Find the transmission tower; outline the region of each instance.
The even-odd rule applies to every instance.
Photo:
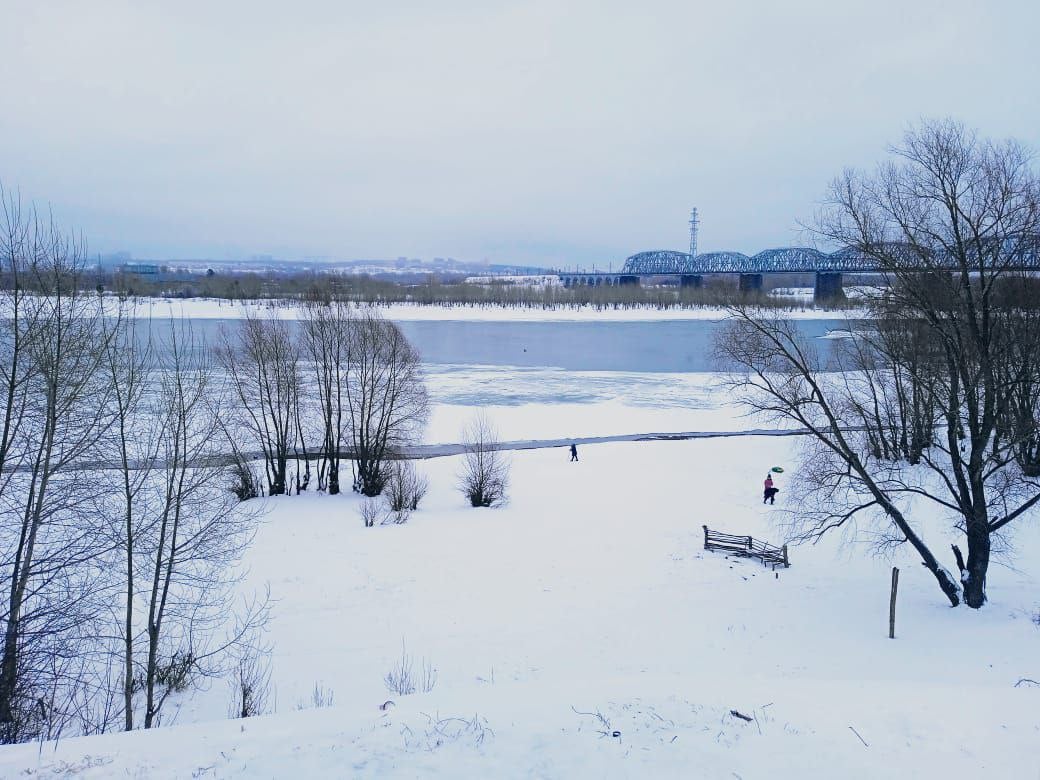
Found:
[[[698,230],[699,222],[697,209],[695,206],[691,211],[689,223],[690,229],[690,240],[689,253],[691,257],[695,257],[697,254]]]

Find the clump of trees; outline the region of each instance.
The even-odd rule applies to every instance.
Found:
[[[220,471],[201,467],[217,432],[224,387],[210,369],[208,352],[193,340],[187,326],[173,324],[160,367],[152,366],[153,348],[124,309],[84,289],[84,247],[47,218],[0,189],[0,264],[8,284],[0,294],[0,561],[2,648],[0,652],[0,743],[56,737],[66,732],[95,733],[113,728],[158,725],[167,696],[197,677],[221,674],[227,651],[250,641],[266,616],[263,600],[239,611],[231,604],[236,562],[252,531],[247,513],[231,509]]]
[[[213,348],[195,335],[188,321],[152,322],[136,318],[132,303],[90,288],[84,269],[85,248],[51,221],[0,190],[0,471],[0,627],[0,743],[161,725],[171,697],[205,678],[229,677],[234,697],[230,712],[243,718],[266,710],[270,655],[259,639],[269,612],[266,596],[236,606],[241,556],[252,540],[260,505],[249,498],[304,492],[314,477],[321,490],[340,492],[345,459],[351,463],[353,489],[363,495],[364,523],[404,523],[426,495],[428,484],[405,456],[426,423],[430,407],[418,354],[398,327],[372,311],[335,299],[310,302],[300,327],[272,315],[249,314]],[[506,471],[487,420],[476,431],[467,453],[479,463],[474,505],[488,506],[505,499]]]
[[[228,437],[234,447],[245,436],[258,444],[263,456],[268,495],[284,495],[289,488],[288,471],[290,457],[298,454],[298,446],[302,441],[299,419],[300,376],[298,351],[288,324],[275,316],[248,311],[233,333],[224,332],[219,354],[222,365],[228,376],[237,401],[239,429],[232,429]]]
[[[299,335],[275,313],[247,313],[238,329],[224,334],[219,354],[237,401],[223,428],[236,453],[242,442],[254,442],[265,464],[266,493],[273,496],[306,489],[311,477],[310,461],[317,458],[317,489],[339,494],[343,459],[352,461],[352,489],[370,498],[382,494],[392,476],[391,463],[402,449],[419,440],[429,412],[429,400],[422,374],[420,357],[396,324],[382,318],[376,311],[357,309],[341,302],[308,305]],[[240,467],[235,481],[247,492],[248,480]],[[289,473],[291,464],[296,468],[295,478]]]
[[[806,427],[812,435],[801,479],[803,496],[792,527],[797,538],[812,539],[866,517],[878,522],[880,544],[910,544],[952,605],[983,606],[994,543],[1009,525],[1036,509],[1040,494],[1040,285],[1026,270],[1040,263],[1040,182],[1028,152],[1016,142],[983,140],[953,121],[929,122],[908,133],[892,159],[870,174],[847,171],[833,183],[817,227],[820,237],[875,261],[886,277],[888,288],[867,300],[875,327],[844,344],[832,366],[822,366],[811,343],[800,337],[789,321],[749,306],[732,306],[730,326],[716,346],[722,358],[743,368],[732,384],[755,411]],[[950,549],[960,576],[952,575],[924,534],[919,515],[938,512],[950,518],[962,541]]]

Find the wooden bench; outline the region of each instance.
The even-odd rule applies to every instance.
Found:
[[[779,564],[789,568],[787,546],[777,547],[749,536],[734,535],[710,530],[705,524],[703,528],[705,537],[704,549],[709,551],[720,550],[742,557],[755,558],[775,569]]]

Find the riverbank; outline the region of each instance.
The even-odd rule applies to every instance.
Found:
[[[401,322],[440,321],[563,322],[602,322],[609,321],[646,322],[684,320],[723,320],[728,316],[725,308],[707,306],[701,307],[660,309],[651,307],[597,308],[592,306],[545,308],[510,306],[430,305],[396,304],[373,307],[389,319]],[[129,302],[136,307],[136,317],[208,319],[238,319],[247,312],[272,314],[287,320],[302,319],[304,309],[295,302],[271,300],[251,301],[235,301],[207,298],[176,299],[172,298],[135,298]],[[859,308],[837,309],[815,308],[807,306],[767,310],[779,312],[791,319],[864,319],[865,311]],[[117,309],[118,303],[113,297],[109,305],[112,312]]]

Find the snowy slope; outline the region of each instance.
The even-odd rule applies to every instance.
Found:
[[[511,504],[499,510],[471,510],[454,489],[457,457],[421,462],[432,483],[429,497],[407,525],[362,529],[354,496],[275,498],[248,558],[250,588],[270,585],[275,604],[270,634],[277,713],[243,721],[225,721],[229,691],[219,682],[182,700],[175,727],[0,749],[0,776],[167,777],[701,777],[705,778],[1040,777],[1040,688],[1015,681],[1040,677],[1040,628],[1030,620],[1040,606],[1038,523],[1019,529],[1014,569],[994,567],[985,610],[948,609],[926,571],[910,557],[894,559],[902,569],[896,640],[886,638],[890,560],[866,556],[854,541],[791,549],[792,568],[775,573],[757,564],[703,551],[701,524],[778,541],[785,491],[774,508],[760,504],[760,480],[774,463],[789,467],[777,485],[796,479],[790,439],[738,439],[583,446],[580,463],[568,463],[565,448],[513,453]],[[403,640],[418,662],[425,656],[438,671],[434,690],[403,697],[388,693],[382,680],[400,654]],[[305,710],[316,682],[335,694],[333,707]],[[938,521],[929,533],[938,551],[944,549]],[[732,709],[752,717],[750,724],[729,714]]]

